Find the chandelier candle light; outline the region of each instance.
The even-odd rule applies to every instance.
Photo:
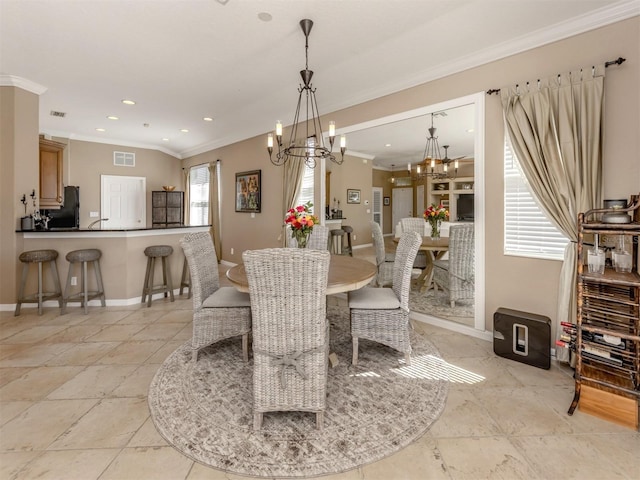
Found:
[[[445,153],[444,159],[441,155],[437,136],[435,136],[437,130],[433,125],[433,116],[439,113],[431,113],[431,126],[428,130],[429,132],[421,162],[416,168],[416,174],[414,180],[418,180],[425,177],[432,177],[436,179],[456,178],[459,165],[458,159],[448,159],[448,151],[449,145],[444,145]],[[451,162],[454,166],[454,172],[452,177],[448,169]],[[442,171],[436,171],[436,163],[442,163]],[[410,174],[412,174],[412,166],[410,162],[407,167]]]
[[[435,204],[431,204],[424,212],[423,217],[429,222],[431,229],[431,233],[430,235],[432,239],[436,239],[440,237],[440,230],[441,222],[449,219],[449,211],[440,203],[437,207]]]
[[[307,203],[288,210],[285,219],[285,224],[290,226],[291,230],[291,238],[296,240],[298,248],[306,248],[308,238],[312,231],[314,225],[318,223],[318,218],[310,212],[313,205],[311,202],[307,202]]]
[[[314,72],[308,69],[308,38],[314,22],[308,19],[304,19],[299,22],[305,37],[305,69],[300,72],[303,83],[299,88],[299,96],[290,138],[288,146],[284,147],[282,141],[283,127],[280,121],[276,122],[275,137],[278,149],[277,154],[273,158],[274,140],[273,132],[268,134],[267,147],[271,163],[277,166],[283,165],[291,158],[303,159],[309,168],[314,168],[317,159],[328,159],[338,164],[342,164],[346,146],[346,140],[343,134],[340,139],[340,151],[341,155],[339,161],[332,153],[335,137],[335,122],[331,121],[329,125],[329,147],[325,146],[322,127],[315,94],[316,90],[312,87],[311,80]],[[303,93],[305,100],[305,118],[304,135],[298,139],[298,131]]]

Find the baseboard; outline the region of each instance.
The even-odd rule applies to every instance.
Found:
[[[451,321],[418,312],[410,311],[410,318],[417,321],[439,327],[445,329],[491,342],[493,341],[493,336],[492,332],[484,330],[478,330],[474,328]]]

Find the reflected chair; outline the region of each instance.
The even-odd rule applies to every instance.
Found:
[[[252,311],[253,331],[253,359],[254,430],[261,429],[264,413],[276,411],[304,411],[316,413],[316,427],[321,430],[326,406],[329,344],[329,325],[326,315],[326,293],[330,256],[327,250],[273,248],[243,252],[243,260],[248,280]]]
[[[380,287],[391,286],[393,281],[393,267],[396,253],[387,255],[385,252],[384,238],[380,227],[378,223],[371,221],[370,223],[372,231],[373,241],[376,254],[376,262],[377,268],[376,285]]]
[[[348,298],[350,312],[353,349],[352,364],[357,366],[358,358],[358,344],[360,338],[366,339],[383,344],[404,353],[406,365],[411,365],[410,353],[411,355],[409,312],[409,296],[412,266],[418,249],[422,242],[422,236],[415,232],[404,232],[401,237],[396,252],[393,273],[393,288],[374,288],[366,287],[349,293]]]
[[[218,266],[216,252],[209,232],[188,233],[179,241],[188,263],[193,306],[192,360],[197,363],[199,350],[221,340],[242,335],[243,360],[248,362],[248,343],[251,326],[251,312],[249,295],[238,291],[233,287],[220,287]]]
[[[441,288],[449,293],[449,299],[451,307],[455,307],[455,302],[459,300],[474,299],[475,285],[474,225],[470,224],[459,224],[451,225],[449,235],[449,260],[434,260],[433,277],[433,282],[436,289]]]
[[[403,218],[401,220],[402,233],[411,232],[415,232],[419,234],[421,238],[425,235],[426,222],[423,218],[417,217],[409,217]],[[427,264],[426,256],[427,252],[419,251],[414,261],[413,268],[417,268],[422,269],[426,268]]]

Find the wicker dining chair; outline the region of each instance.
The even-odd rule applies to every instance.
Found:
[[[385,251],[384,239],[381,228],[378,223],[371,221],[370,223],[372,230],[373,239],[376,255],[377,274],[376,277],[376,285],[380,287],[391,286],[393,282],[393,267],[395,259],[395,253],[391,254],[387,254]]]
[[[422,238],[425,234],[425,227],[426,223],[424,219],[420,217],[409,217],[403,218],[401,220],[402,233],[409,232],[417,232]],[[427,252],[419,250],[414,261],[413,268],[417,268],[422,269],[426,268],[427,264],[427,260],[426,258]]]
[[[329,342],[329,325],[326,315],[326,292],[330,259],[330,253],[326,250],[273,248],[243,252],[243,258],[249,286],[253,318],[252,344],[254,364],[253,370],[254,430],[261,429],[264,413],[276,411],[305,411],[315,413],[317,429],[322,428],[326,406]]]
[[[233,287],[220,287],[218,266],[215,248],[211,237],[208,232],[187,233],[180,241],[189,267],[193,308],[192,360],[197,363],[199,350],[221,340],[237,336],[242,336],[243,360],[248,362],[248,350],[249,334],[251,330],[251,312],[249,295],[238,291]]]
[[[418,249],[422,242],[422,236],[415,232],[407,232],[402,234],[396,252],[396,259],[394,264],[393,287],[384,289],[367,287],[349,292],[348,299],[350,313],[353,348],[352,364],[357,366],[358,356],[358,343],[361,338],[384,344],[405,354],[406,365],[411,365],[410,353],[411,355],[409,312],[409,296],[412,266]]]
[[[307,245],[307,249],[324,250],[328,250],[329,238],[329,228],[324,225],[314,225],[314,226],[308,240]]]
[[[433,275],[433,282],[436,289],[441,288],[449,293],[449,300],[451,308],[455,307],[455,302],[459,300],[474,299],[475,283],[474,225],[471,223],[451,225],[449,233],[449,260],[434,260]]]

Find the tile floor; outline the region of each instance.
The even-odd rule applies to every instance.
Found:
[[[175,451],[158,435],[149,416],[146,395],[151,378],[165,358],[190,337],[190,300],[179,296],[174,303],[156,299],[150,307],[90,307],[89,316],[73,305],[62,317],[57,308],[48,308],[40,318],[34,308],[24,308],[22,316],[14,317],[12,312],[0,312],[0,479],[201,480],[246,479],[197,464]],[[637,479],[640,468],[640,434],[577,411],[571,418],[566,413],[574,391],[570,372],[555,365],[547,371],[494,356],[491,343],[425,324],[416,324],[417,329],[430,337],[457,375],[452,381],[445,412],[420,440],[384,460],[342,474],[324,477],[328,480],[517,479]]]

